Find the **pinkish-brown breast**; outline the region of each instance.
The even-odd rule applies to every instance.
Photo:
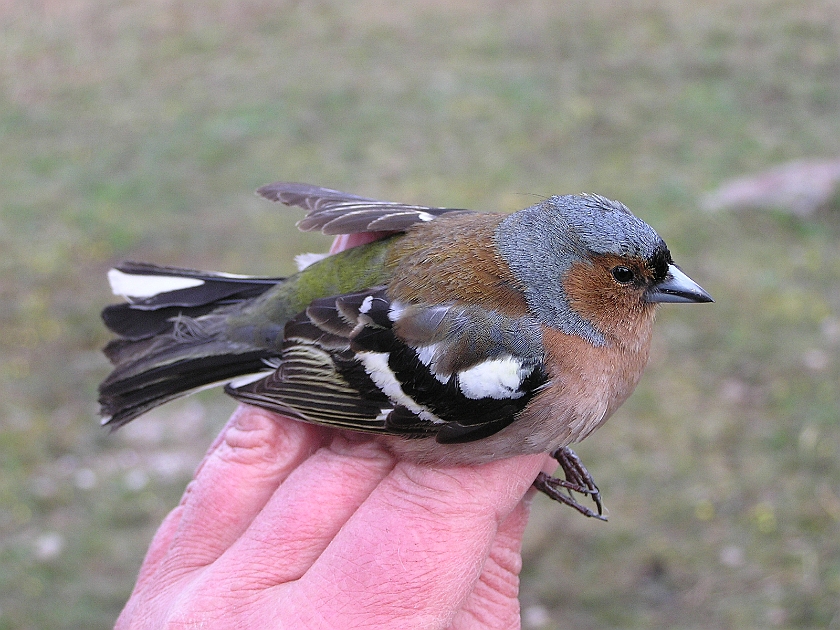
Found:
[[[627,346],[615,343],[598,347],[575,335],[570,335],[547,328],[543,330],[543,339],[546,350],[546,367],[549,374],[549,385],[531,401],[516,422],[529,427],[532,433],[528,440],[559,446],[580,441],[605,422],[632,392],[640,379],[648,359],[653,313],[650,308],[649,315],[639,322],[634,344]]]

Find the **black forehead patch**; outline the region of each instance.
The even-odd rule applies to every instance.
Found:
[[[648,266],[652,271],[654,283],[659,283],[665,280],[670,265],[673,261],[669,250],[663,243],[663,247],[657,250],[651,258],[647,260]]]

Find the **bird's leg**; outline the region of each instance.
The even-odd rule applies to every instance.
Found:
[[[603,508],[599,490],[591,475],[573,450],[567,447],[561,447],[551,454],[557,461],[564,472],[565,479],[563,480],[551,476],[541,471],[533,484],[535,488],[549,497],[573,508],[588,517],[593,517],[604,521],[608,520],[603,514]],[[576,492],[590,496],[597,507],[597,513],[576,501],[570,492]]]

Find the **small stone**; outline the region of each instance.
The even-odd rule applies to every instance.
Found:
[[[757,174],[727,181],[716,190],[706,196],[701,204],[709,211],[730,210],[773,210],[785,212],[801,217],[808,217],[835,202],[840,194],[840,160],[821,161],[817,160],[798,160],[775,167]]]

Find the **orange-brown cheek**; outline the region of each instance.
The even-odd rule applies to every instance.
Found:
[[[606,266],[574,263],[565,277],[564,287],[572,309],[589,321],[601,332],[608,336],[622,338],[639,334],[638,327],[644,325],[653,315],[653,306],[644,302],[642,289],[618,286],[608,271],[614,264],[621,264],[622,260],[616,257],[616,261],[608,261]]]

